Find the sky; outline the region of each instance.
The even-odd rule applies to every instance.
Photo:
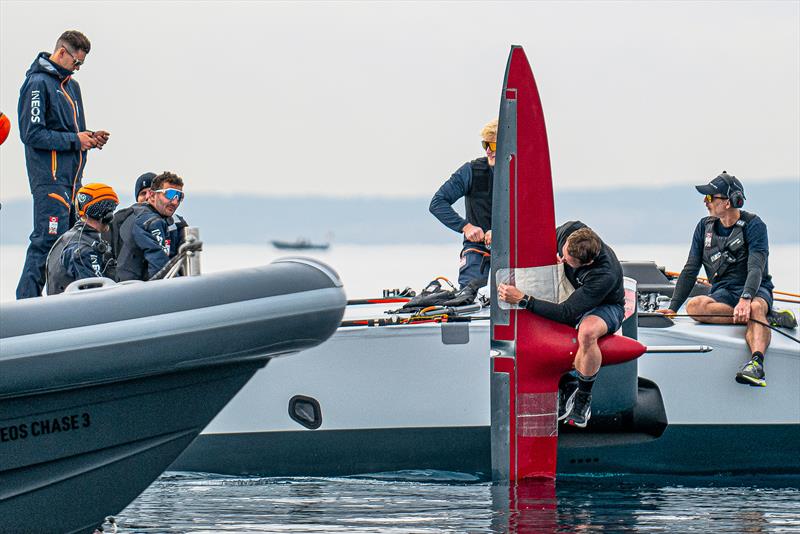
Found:
[[[135,178],[144,171],[172,170],[185,178],[187,193],[406,197],[430,196],[463,162],[481,156],[479,131],[496,113],[510,45],[523,45],[536,77],[546,117],[555,188],[568,189],[694,184],[706,181],[725,169],[745,182],[800,176],[800,2],[323,2],[1,2],[0,7],[0,109],[14,120],[12,135],[0,149],[0,201],[29,197],[23,153],[16,122],[18,93],[25,72],[39,51],[51,51],[60,32],[77,28],[91,39],[92,51],[78,74],[89,128],[110,130],[111,139],[102,151],[91,151],[83,182],[102,181],[131,194]]]

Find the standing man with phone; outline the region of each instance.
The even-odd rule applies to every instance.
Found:
[[[56,239],[74,225],[76,218],[74,211],[74,196],[80,187],[88,150],[95,148],[103,148],[111,134],[103,130],[87,131],[80,86],[72,76],[84,63],[91,48],[88,38],[80,32],[69,29],[58,38],[54,53],[40,52],[28,71],[20,92],[18,111],[20,135],[25,147],[26,164],[33,201],[33,228],[23,270],[16,291],[17,299],[40,296],[44,285],[44,274],[47,255]]]

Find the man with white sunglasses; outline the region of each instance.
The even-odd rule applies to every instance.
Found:
[[[171,246],[170,228],[173,224],[173,215],[184,198],[182,177],[170,172],[166,171],[154,177],[145,202],[131,205],[132,214],[120,222],[113,240],[117,242],[117,281],[134,280],[148,280],[166,265],[170,258]]]

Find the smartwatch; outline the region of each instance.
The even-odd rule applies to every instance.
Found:
[[[530,301],[530,297],[527,295],[523,295],[522,299],[517,303],[520,308],[527,309],[528,306]]]
[[[752,300],[752,296],[749,292],[745,292],[741,295],[741,299],[750,300]]]

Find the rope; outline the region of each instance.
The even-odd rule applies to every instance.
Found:
[[[464,249],[461,254],[462,258],[466,253],[471,252],[477,253],[484,257],[490,257],[491,253],[479,249],[473,248],[467,248],[469,249]]]
[[[455,291],[456,290],[455,286],[451,283],[449,279],[443,276],[437,276],[434,280],[434,281],[441,280],[447,283],[451,288],[451,289]]]
[[[773,290],[772,293],[796,298],[800,299],[800,294],[776,290]],[[676,278],[680,276],[680,272],[668,271],[663,272],[669,277]],[[701,277],[696,277],[697,281],[705,285],[711,285],[707,278]],[[774,298],[774,300],[791,303],[800,304],[800,301],[790,300],[784,299]]]

